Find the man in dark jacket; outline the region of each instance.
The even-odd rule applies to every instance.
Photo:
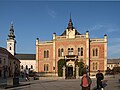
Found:
[[[101,90],[105,90],[103,88],[102,81],[104,78],[103,74],[100,72],[100,71],[99,69],[97,75],[96,73],[97,83],[97,89],[99,90],[99,85],[101,88]]]

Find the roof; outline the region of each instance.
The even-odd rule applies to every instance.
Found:
[[[60,35],[61,36],[66,36],[66,30]],[[75,35],[81,35],[76,29],[75,31]]]
[[[14,59],[19,61],[20,62],[18,58],[14,57],[7,49],[0,47],[0,53],[8,55],[9,60],[10,59]]]
[[[0,47],[0,53],[4,54],[8,54],[8,53],[7,49]]]
[[[20,60],[14,56],[9,52],[8,53],[8,58],[10,59],[14,59],[20,62]]]
[[[120,63],[120,59],[108,59],[107,62],[109,64],[116,64]]]
[[[36,58],[36,54],[17,54],[14,56],[20,60],[35,60]]]

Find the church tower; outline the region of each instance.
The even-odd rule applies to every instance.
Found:
[[[15,37],[14,32],[13,23],[11,23],[10,30],[10,32],[8,36],[7,43],[7,50],[13,55],[15,55],[16,51],[15,53],[16,49],[15,51],[16,47],[16,40],[14,39]]]

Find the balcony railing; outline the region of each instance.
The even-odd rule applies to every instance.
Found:
[[[104,42],[104,39],[90,39],[90,42]]]

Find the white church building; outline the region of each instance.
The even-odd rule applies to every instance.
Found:
[[[11,24],[10,29],[10,34],[7,36],[11,39],[7,39],[7,50],[14,56],[18,59],[19,59],[21,63],[20,64],[20,70],[23,71],[26,69],[30,69],[31,70],[36,71],[36,54],[22,54],[16,53],[16,42],[14,32],[13,24]]]

